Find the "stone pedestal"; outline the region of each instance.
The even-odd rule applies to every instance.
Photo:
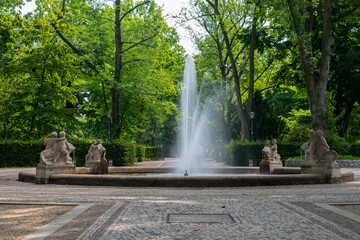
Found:
[[[95,174],[108,174],[108,166],[109,168],[107,161],[102,161],[100,162],[90,162],[86,163],[85,167],[90,169],[90,173]]]
[[[305,160],[301,166],[301,174],[311,174],[312,172],[312,166],[316,165],[315,164],[315,161],[307,160]]]
[[[302,166],[301,164],[301,174],[311,174],[312,172],[312,165],[303,164]]]
[[[324,175],[327,177],[329,183],[340,183],[341,181],[341,169],[339,165],[336,161],[320,161],[318,162],[312,166],[311,171],[312,169],[312,173]]]
[[[273,173],[275,168],[282,168],[282,162],[280,161],[268,161],[264,160],[260,162],[260,173],[263,174],[271,174]]]
[[[40,184],[48,184],[50,175],[57,174],[72,174],[76,173],[76,166],[75,168],[74,164],[69,164],[61,166],[56,166],[46,165],[39,163],[36,168],[36,182]]]

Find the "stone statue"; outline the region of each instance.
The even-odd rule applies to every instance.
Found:
[[[301,173],[307,173],[320,174],[324,175],[329,183],[341,182],[341,170],[339,165],[336,161],[338,155],[335,151],[331,150],[324,137],[322,131],[319,130],[315,132],[313,131],[310,132],[310,140],[301,146],[301,148],[305,153],[305,161],[301,167]]]
[[[269,140],[266,140],[266,143],[262,151],[264,155],[264,159],[260,162],[260,166],[259,170],[261,174],[270,174],[274,173],[275,169],[282,168],[282,163],[280,159],[280,155],[278,153],[277,147],[277,143],[276,139],[272,139],[272,145],[271,145]]]
[[[280,159],[280,155],[278,154],[277,147],[277,140],[275,139],[273,139],[272,142],[273,145],[271,147],[272,153],[272,157],[271,161],[281,161]]]
[[[70,153],[75,150],[75,148],[72,144],[67,141],[66,136],[65,138],[66,134],[64,131],[61,131],[58,138],[56,132],[51,133],[49,138],[45,141],[44,146],[45,144],[45,150],[40,153],[40,163],[44,165],[57,165],[61,166],[66,165],[73,165],[72,158],[71,160]]]
[[[338,155],[335,151],[331,150],[327,143],[325,138],[323,136],[323,132],[320,130],[318,130],[310,141],[309,154],[309,158],[314,160],[316,162],[323,161],[327,161],[332,162],[336,161]]]
[[[270,141],[268,140],[266,140],[266,143],[262,151],[264,154],[264,160],[265,162],[270,161],[275,161],[279,162],[280,160],[280,156],[277,151],[277,143],[276,139],[273,139],[272,142],[273,145],[270,145]]]
[[[315,147],[314,146],[313,142],[314,143],[316,135],[315,131],[310,131],[309,136],[310,138],[308,142],[304,143],[301,147],[305,154],[305,163],[310,163],[308,164],[315,162],[315,160],[313,159],[311,154],[310,154],[312,151],[311,147]]]
[[[50,135],[50,139],[49,137],[44,143],[45,147],[45,150],[40,153],[40,162],[45,165],[49,165],[54,163],[54,150],[55,152],[57,134],[56,132],[52,132]]]
[[[98,154],[97,150],[97,146],[96,145],[97,141],[95,140],[93,140],[91,145],[88,151],[88,153],[85,157],[86,162],[90,161],[95,158],[97,158],[96,154],[97,155]]]
[[[271,151],[272,153],[270,142],[269,140],[266,140],[266,143],[263,149],[262,150],[262,151],[264,155],[264,161],[270,161],[270,159],[272,156]]]
[[[105,147],[103,147],[102,142],[101,138],[100,140],[99,138],[98,143],[99,143],[97,147],[100,153],[100,156],[101,162],[106,161],[105,157],[106,151]]]
[[[85,165],[87,167],[91,167],[91,165],[97,164],[101,162],[106,162],[105,156],[106,150],[103,146],[102,144],[102,140],[100,139],[99,138],[98,143],[100,144],[96,145],[96,140],[93,140],[91,145],[88,151],[88,153],[85,157],[86,162]]]

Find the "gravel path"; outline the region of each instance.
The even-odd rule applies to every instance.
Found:
[[[17,181],[17,175],[19,171],[34,171],[34,169],[0,169],[0,207],[0,239],[18,239],[42,227],[47,223],[55,222],[65,215],[73,212],[75,208],[84,206],[84,211],[74,215],[56,231],[48,235],[46,239],[145,239],[329,239],[360,239],[360,228],[356,216],[360,217],[359,209],[360,203],[360,178],[355,181],[341,184],[309,185],[267,187],[211,188],[138,188],[87,186],[41,185],[21,182]],[[168,223],[168,214],[229,214],[234,219],[234,223]],[[41,204],[36,206],[22,205],[12,205],[10,210],[8,203],[34,203]],[[26,212],[29,221],[20,222],[17,217]],[[341,214],[331,211],[332,207],[342,210]],[[6,226],[2,219],[7,219]],[[354,214],[347,216],[346,212]],[[359,172],[359,168],[352,171]],[[62,204],[69,206],[58,206]]]

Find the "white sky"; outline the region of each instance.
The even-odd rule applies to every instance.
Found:
[[[164,11],[164,15],[167,15],[166,20],[168,22],[169,26],[174,27],[176,28],[180,37],[180,45],[182,45],[185,49],[187,54],[193,55],[197,52],[196,51],[195,47],[190,38],[190,34],[188,32],[184,27],[179,24],[176,24],[176,23],[173,17],[179,15],[180,11],[182,7],[186,7],[188,3],[188,0],[155,0],[155,2],[161,6],[163,6]],[[32,11],[36,8],[35,2],[34,0],[30,2],[25,2],[25,4],[22,8],[22,13],[25,14]],[[112,2],[114,1],[110,1],[108,2]]]

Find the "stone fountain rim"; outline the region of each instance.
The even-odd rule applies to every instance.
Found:
[[[195,188],[208,187],[233,187],[256,186],[269,186],[292,185],[315,184],[320,184],[329,183],[327,176],[318,174],[272,174],[268,175],[262,174],[258,175],[224,176],[140,176],[118,175],[104,174],[106,175],[97,175],[77,172],[77,174],[56,174],[50,175],[48,183],[52,184],[69,185],[109,186],[134,187],[191,187]],[[19,180],[26,182],[37,183],[36,174],[32,173],[27,173],[19,172]],[[351,172],[343,172],[338,182],[346,182],[354,180],[354,174]],[[109,173],[114,172],[114,168],[109,168]]]

